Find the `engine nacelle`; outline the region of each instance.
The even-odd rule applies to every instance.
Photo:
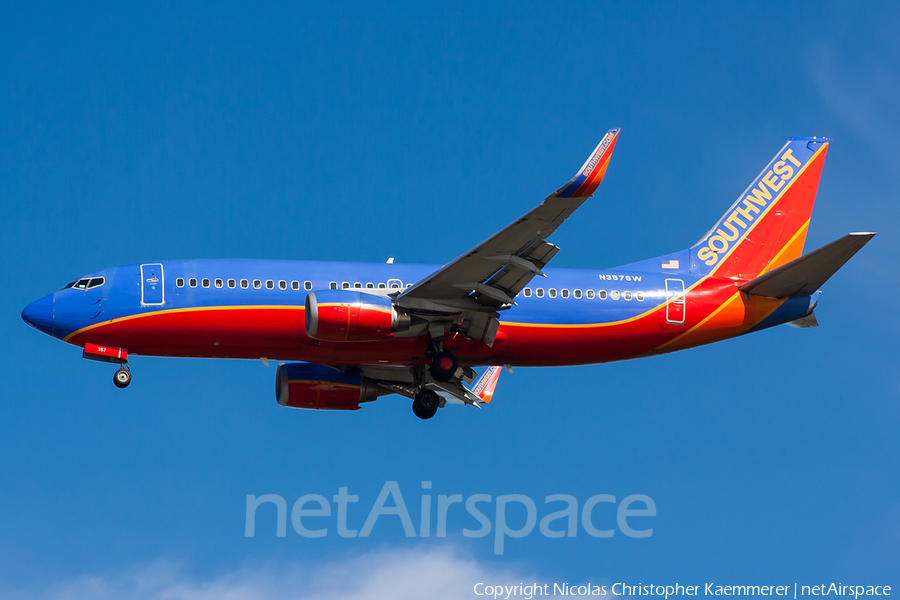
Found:
[[[370,341],[389,338],[392,334],[410,329],[410,316],[408,312],[394,306],[391,299],[387,297],[354,290],[322,290],[311,292],[306,296],[305,325],[308,336],[314,339],[339,342],[354,341]]]
[[[275,394],[279,404],[285,407],[330,410],[358,410],[360,403],[374,400],[378,397],[379,387],[377,383],[362,376],[359,370],[342,371],[329,367],[312,363],[299,362],[282,364],[276,369]]]

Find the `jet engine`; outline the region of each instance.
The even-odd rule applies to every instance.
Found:
[[[378,382],[363,377],[358,369],[344,371],[318,364],[302,362],[281,364],[276,371],[275,394],[279,404],[285,407],[330,410],[358,410],[361,403],[375,400],[379,394]]]
[[[410,314],[403,309],[394,306],[391,299],[387,297],[354,290],[322,290],[311,292],[307,295],[305,311],[305,325],[308,336],[314,339],[339,342],[352,341],[369,341],[387,338],[394,333],[408,330],[410,326]]]

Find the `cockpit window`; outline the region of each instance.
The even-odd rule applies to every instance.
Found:
[[[63,287],[62,290],[73,288],[75,289],[86,290],[104,285],[105,281],[105,277],[96,277],[92,278],[88,277],[83,277],[70,282]]]

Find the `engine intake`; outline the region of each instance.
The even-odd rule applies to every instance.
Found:
[[[408,330],[410,326],[410,314],[403,309],[395,307],[391,299],[387,297],[354,290],[323,290],[311,292],[307,295],[305,311],[305,325],[307,334],[310,338],[326,341],[344,342],[349,341],[373,341],[387,338],[396,333]]]
[[[276,369],[275,394],[279,404],[286,407],[327,410],[358,410],[361,403],[375,400],[379,394],[379,385],[374,381],[363,377],[358,369],[343,371],[313,363],[300,362],[282,364]]]

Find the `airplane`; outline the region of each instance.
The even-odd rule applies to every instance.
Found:
[[[803,249],[829,139],[800,137],[791,138],[698,243],[686,249],[611,269],[551,269],[546,267],[560,249],[546,239],[596,191],[604,177],[619,134],[615,128],[607,133],[572,179],[529,212],[472,249],[443,266],[406,264],[255,260],[168,260],[114,267],[90,273],[24,308],[21,318],[32,327],[81,349],[84,358],[119,364],[113,382],[122,389],[131,383],[129,355],[247,359],[284,361],[276,371],[276,400],[285,407],[353,411],[385,394],[409,397],[415,416],[427,420],[448,403],[481,407],[491,400],[502,368],[600,364],[661,354],[719,341],[781,324],[814,328],[818,289],[876,234],[867,232],[851,233],[805,255]],[[477,383],[475,367],[489,366]]]

